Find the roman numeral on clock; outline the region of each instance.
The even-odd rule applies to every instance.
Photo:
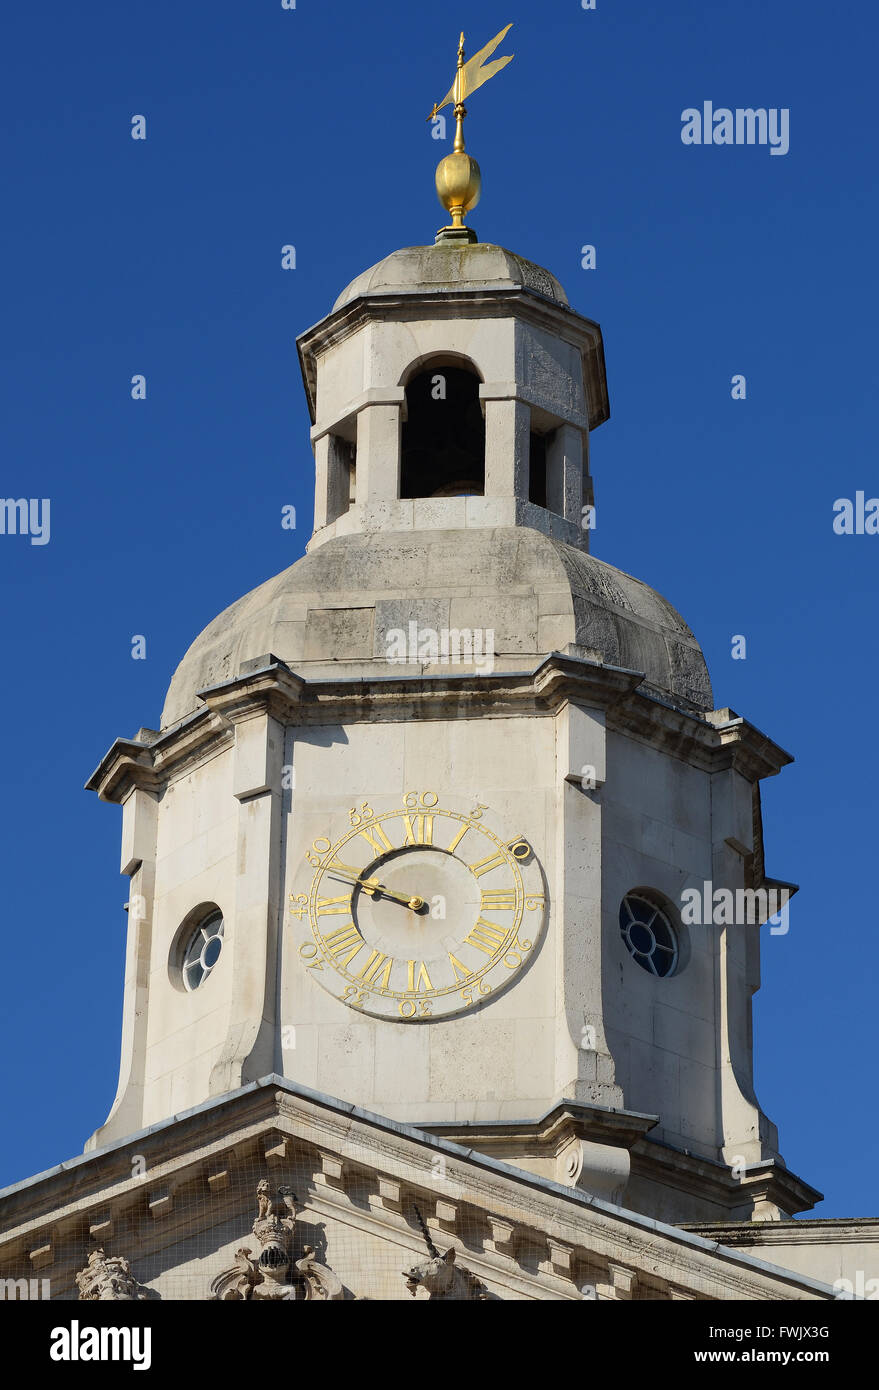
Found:
[[[465,943],[470,945],[490,956],[494,956],[509,936],[509,929],[504,929],[480,917],[470,934],[464,939]]]
[[[390,974],[395,959],[387,956],[378,950],[373,950],[368,960],[358,974],[361,979],[375,989],[388,989]]]
[[[453,854],[460,843],[471,827],[465,823],[461,827],[447,848],[448,853]]]
[[[337,929],[324,938],[324,944],[332,955],[337,958],[340,965],[347,966],[365,943],[352,921]]]
[[[406,831],[404,845],[413,845],[418,844],[433,845],[433,837],[434,815],[418,814],[413,817],[407,814],[402,817]]]
[[[318,897],[316,901],[316,910],[319,915],[349,914],[351,907],[351,893],[337,897],[323,898]]]
[[[408,960],[407,965],[408,975],[407,992],[420,992],[422,988],[429,990],[434,990],[427,969],[424,963]],[[417,964],[418,972],[416,977],[415,968]]]
[[[474,875],[478,878],[494,869],[502,866],[505,862],[504,854],[498,853],[469,866]]]
[[[467,969],[453,954],[449,953],[449,960],[455,974],[457,984],[461,983],[472,977],[473,972]]]
[[[391,851],[394,847],[380,824],[376,824],[360,831],[360,835],[364,838],[376,855],[382,855]]]
[[[481,890],[481,910],[515,910],[516,904],[516,891]]]
[[[364,872],[364,868],[349,865],[338,860],[334,859],[328,866],[328,871],[335,871],[354,878],[360,878]]]

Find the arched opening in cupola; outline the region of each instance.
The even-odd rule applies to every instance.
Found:
[[[445,360],[421,367],[406,384],[406,416],[402,429],[402,446],[400,496],[404,499],[469,495],[484,496],[485,474],[485,422],[479,396],[480,377],[474,369]]]

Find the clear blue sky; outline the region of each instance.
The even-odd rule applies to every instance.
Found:
[[[75,1154],[108,1111],[117,1079],[127,881],[118,876],[120,813],[81,788],[113,738],[157,723],[169,677],[193,636],[224,606],[300,556],[311,527],[312,458],[294,341],[355,274],[398,246],[431,241],[442,219],[432,187],[439,147],[423,117],[448,86],[461,24],[478,47],[511,19],[514,64],[470,103],[469,147],[483,165],[484,200],[471,219],[480,234],[550,267],[604,334],[613,418],[592,437],[599,517],[595,553],[652,583],[682,610],[707,652],[718,706],[730,705],[796,755],[796,764],[763,788],[768,871],[801,884],[789,936],[764,939],[763,987],[755,1002],[758,1096],[779,1128],[788,1166],[828,1194],[819,1215],[875,1214],[876,807],[879,761],[868,721],[877,679],[877,537],[833,534],[833,499],[879,492],[876,452],[876,7],[756,0],[720,7],[698,0],[513,3],[470,0],[459,11],[402,0],[302,0],[289,12],[277,1],[71,5],[49,0],[6,12],[2,63],[5,321],[0,379],[3,496],[52,498],[50,544],[0,536],[4,629],[2,1099],[0,1182],[12,1182]],[[765,147],[684,147],[680,113],[709,99],[717,106],[790,108],[790,153],[773,158]],[[130,377],[147,375],[147,401],[130,400]],[[298,270],[280,270],[282,244],[296,244]],[[131,115],[147,116],[147,141],[130,140]],[[285,503],[298,507],[300,530],[280,528]],[[597,270],[580,269],[582,244],[596,244]],[[747,401],[729,396],[734,373],[747,376]],[[131,660],[132,635],[147,637],[147,661]],[[732,635],[747,636],[747,660],[731,660]]]

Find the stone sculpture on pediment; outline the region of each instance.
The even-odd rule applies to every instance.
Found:
[[[415,1207],[415,1214],[422,1231],[428,1251],[428,1259],[403,1271],[407,1289],[414,1298],[420,1289],[425,1289],[428,1298],[446,1301],[486,1301],[492,1297],[479,1279],[464,1267],[456,1263],[456,1251],[450,1247],[442,1256],[433,1242],[419,1209]]]
[[[90,1252],[86,1267],[75,1276],[80,1301],[143,1301],[159,1299],[161,1295],[139,1283],[133,1273],[128,1260],[121,1256],[108,1256],[101,1247]]]
[[[262,1179],[257,1188],[257,1215],[251,1229],[261,1249],[255,1259],[251,1247],[243,1246],[236,1251],[235,1263],[221,1272],[211,1283],[211,1296],[218,1301],[331,1301],[344,1299],[344,1286],[330,1268],[317,1260],[315,1247],[307,1243],[296,1257],[296,1196],[288,1186],[281,1186],[273,1193],[268,1180]]]

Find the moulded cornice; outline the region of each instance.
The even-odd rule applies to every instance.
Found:
[[[326,317],[296,338],[301,370],[312,423],[316,421],[317,376],[316,357],[369,322],[397,321],[404,322],[425,317],[435,321],[466,316],[488,318],[509,316],[512,307],[521,319],[552,332],[578,347],[583,355],[585,386],[590,430],[609,419],[610,410],[601,326],[576,311],[523,286],[473,289],[402,291],[361,296]]]
[[[254,662],[236,678],[199,692],[204,707],[147,745],[124,739],[117,740],[85,786],[106,800],[120,803],[134,786],[155,792],[173,776],[231,741],[235,723],[266,713],[282,723],[305,725],[482,717],[554,716],[569,701],[607,711],[608,727],[638,738],[705,771],[716,772],[733,768],[752,782],[773,775],[793,759],[747,721],[724,710],[705,715],[677,707],[644,688],[644,674],[554,652],[531,671],[460,674],[343,677],[308,680],[275,658],[254,669]]]
[[[420,1237],[398,1212],[376,1205],[362,1212],[348,1190],[351,1178],[369,1178],[377,1197],[381,1180],[394,1179],[400,1198],[424,1204],[436,1196],[433,1155],[445,1157],[448,1181],[460,1190],[453,1222],[467,1210],[522,1227],[530,1241],[567,1246],[572,1257],[569,1283],[521,1267],[516,1278],[577,1297],[574,1269],[621,1266],[649,1283],[687,1287],[698,1297],[733,1298],[827,1299],[833,1291],[805,1275],[771,1266],[750,1254],[726,1248],[687,1231],[610,1204],[458,1145],[271,1075],[0,1193],[4,1232],[0,1245],[4,1269],[9,1269],[46,1244],[49,1231],[59,1253],[51,1275],[58,1289],[69,1287],[82,1261],[92,1224],[112,1222],[116,1244],[130,1241],[144,1256],[221,1224],[236,1212],[235,1182],[207,1198],[211,1175],[242,1171],[250,1181],[255,1167],[305,1160],[314,1165],[308,1205],[351,1225],[367,1222],[399,1244],[401,1235],[420,1249]],[[509,1256],[467,1250],[478,1271],[503,1283],[510,1277]],[[318,1178],[325,1154],[341,1160],[340,1183],[328,1186]],[[132,1176],[131,1154],[134,1147],[145,1163],[145,1176]],[[152,1205],[169,1200],[167,1215],[154,1220]]]

